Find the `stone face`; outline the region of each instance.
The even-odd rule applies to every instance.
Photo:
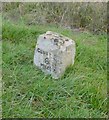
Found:
[[[58,79],[65,71],[66,67],[67,67],[72,64],[74,64],[75,52],[75,42],[71,39],[69,38],[54,32],[48,31],[44,34],[40,35],[37,41],[36,48],[35,47],[34,61],[35,65],[40,68],[43,72],[47,74],[51,74],[52,77],[56,79]]]

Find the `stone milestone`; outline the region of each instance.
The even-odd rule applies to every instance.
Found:
[[[34,64],[42,70],[43,72],[47,74],[51,74],[51,76],[55,79],[57,79],[62,76],[62,75],[65,71],[65,70],[69,65],[74,64],[75,53],[76,49],[75,46],[75,42],[71,39],[62,35],[51,31],[47,31],[46,33],[39,36],[37,42],[35,50],[34,59]]]

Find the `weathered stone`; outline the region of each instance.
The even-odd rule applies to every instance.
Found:
[[[48,31],[44,34],[40,35],[37,41],[36,48],[35,47],[34,62],[36,66],[38,66],[41,70],[47,74],[51,74],[52,77],[56,79],[58,79],[64,72],[66,68],[67,67],[72,64],[74,64],[75,50],[75,42],[71,39],[62,35],[56,33],[54,32]]]

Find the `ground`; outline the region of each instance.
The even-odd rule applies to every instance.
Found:
[[[36,25],[26,26],[23,22],[15,24],[9,21],[4,20],[2,27],[2,35],[3,39],[2,48],[2,68],[3,94],[2,98],[3,116],[5,118],[30,118],[43,117],[41,118],[47,117],[52,118],[56,117],[69,118],[69,117],[76,118],[80,117],[81,118],[103,118],[107,117],[107,99],[106,95],[107,87],[107,60],[106,62],[107,54],[107,39],[106,34],[97,35],[91,34],[89,31],[73,32],[69,30],[61,28],[57,28],[51,25]],[[33,64],[34,51],[38,36],[43,33],[50,30],[56,32],[60,33],[67,36],[72,39],[76,42],[76,54],[75,61],[74,65],[69,67],[65,72],[63,76],[57,80],[54,80],[50,75],[46,75]]]

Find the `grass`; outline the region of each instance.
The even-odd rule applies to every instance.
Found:
[[[29,27],[22,23],[14,24],[8,21],[3,21],[3,27],[2,32],[3,42],[2,46],[3,54],[2,62],[3,78],[3,97],[2,95],[3,118],[34,118],[38,117],[57,118],[88,118],[107,118],[107,98],[106,94],[107,88],[107,73],[106,75],[107,67],[107,60],[106,62],[107,54],[107,38],[105,34],[99,35],[93,35],[88,32],[74,32],[61,28],[57,28],[54,26],[45,25],[45,26],[38,25],[34,26],[29,26]],[[76,44],[76,53],[75,64],[67,69],[65,73],[62,77],[55,81],[50,75],[46,76],[42,71],[37,69],[33,62],[34,51],[38,36],[43,33],[47,31],[47,30],[51,30],[60,33],[69,37],[75,40]]]
[[[1,50],[2,46],[1,40],[0,42],[0,118],[2,118],[2,56],[1,58],[2,54],[2,48]]]

